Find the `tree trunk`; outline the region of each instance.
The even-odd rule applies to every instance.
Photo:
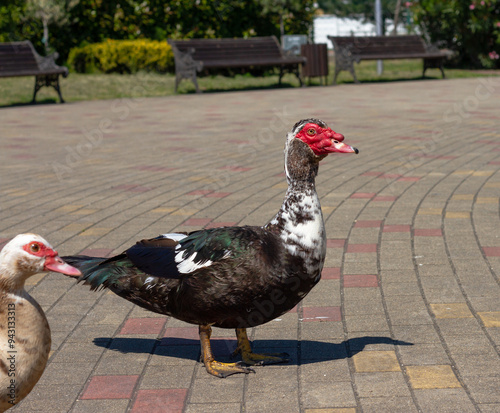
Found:
[[[393,30],[392,35],[397,35],[397,28],[399,17],[401,5],[401,0],[397,0],[394,17],[394,26]]]
[[[49,55],[49,37],[48,22],[48,18],[45,16],[42,17],[43,27],[43,41],[45,48],[45,55]]]

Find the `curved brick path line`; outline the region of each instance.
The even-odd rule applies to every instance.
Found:
[[[199,350],[196,327],[143,310],[106,291],[95,292],[55,273],[30,278],[27,288],[45,309],[52,329],[53,350],[47,370],[29,397],[12,411],[89,412],[93,411],[232,412],[369,412],[500,411],[500,283],[500,129],[499,112],[500,80],[466,79],[225,93],[132,100],[85,102],[62,105],[42,105],[3,109],[1,137],[0,244],[19,232],[32,231],[45,235],[63,255],[83,251],[105,255],[119,251],[141,237],[226,224],[263,224],[277,211],[284,193],[282,149],[285,134],[297,120],[310,116],[322,118],[362,151],[357,157],[333,156],[323,161],[317,181],[327,228],[328,252],[322,280],[295,310],[250,332],[256,349],[288,352],[292,358],[290,364],[257,368],[257,374],[218,380],[209,376],[198,362]],[[64,165],[69,152],[88,142],[83,132],[95,130],[103,119],[111,121],[111,130],[58,181],[52,167],[54,162]],[[214,346],[224,359],[235,345],[233,331],[215,330]]]

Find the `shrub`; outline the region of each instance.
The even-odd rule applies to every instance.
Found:
[[[458,56],[457,63],[462,66],[492,68],[500,68],[500,2],[496,0],[419,0],[413,2],[411,6],[416,23],[421,27],[424,33],[428,34],[432,42],[438,42],[443,46],[456,51]]]
[[[145,39],[129,40],[113,40],[109,39],[103,42],[90,44],[84,46],[71,49],[68,59],[68,65],[73,68],[76,72],[85,73],[89,73],[97,71],[105,73],[135,73],[140,70],[163,72],[174,72],[174,64],[173,53],[169,44],[165,41],[158,41]]]

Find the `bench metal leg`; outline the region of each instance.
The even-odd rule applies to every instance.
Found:
[[[349,70],[354,79],[354,81],[356,84],[360,84],[359,80],[357,78],[355,72],[354,67],[352,64],[351,67],[350,66]]]
[[[306,85],[303,81],[302,79],[300,70],[298,66],[297,65],[295,72],[295,74],[299,81],[299,83],[301,87],[305,87]]]
[[[59,74],[55,75],[42,75],[36,76],[33,96],[32,103],[35,103],[37,94],[40,89],[44,86],[49,86],[54,88],[58,94],[61,103],[65,103],[61,93],[59,82]]]
[[[295,66],[291,68],[289,67],[280,66],[279,83],[280,87],[282,82],[282,78],[285,72],[285,70],[296,75],[297,78],[301,87],[304,87],[305,85],[302,79],[299,67],[298,65]]]
[[[36,75],[35,81],[33,97],[31,103],[35,103],[36,99],[36,95],[42,86],[41,82],[38,75],[37,77]]]
[[[196,73],[192,78],[192,80],[195,86],[196,92],[197,93],[201,93],[201,92],[198,85]]]
[[[443,64],[443,60],[441,59],[439,63],[439,68],[441,72],[443,80],[445,78],[445,74]]]
[[[180,83],[181,79],[179,74],[177,73],[176,72],[175,82],[174,93],[177,93],[178,91],[178,87]]]
[[[343,70],[348,70],[351,74],[353,77],[354,81],[356,84],[360,84],[360,83],[356,76],[354,68],[353,62],[351,62],[346,65],[347,64],[340,64],[336,63],[335,68],[335,72],[332,84],[335,85],[337,84],[337,77],[339,73]]]
[[[428,68],[437,68],[441,71],[442,77],[444,80],[445,78],[445,74],[443,64],[443,59],[424,59],[423,72],[422,77],[425,77],[425,73]]]
[[[339,69],[337,64],[335,67],[335,71],[333,80],[332,85],[336,85],[337,83],[337,77],[341,70],[340,67]]]
[[[197,80],[196,71],[176,71],[175,86],[175,93],[177,93],[179,84],[181,83],[182,79],[187,79],[192,81],[195,87],[196,91],[196,93],[201,93]]]

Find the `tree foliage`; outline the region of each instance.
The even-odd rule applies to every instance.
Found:
[[[279,10],[271,6],[275,3],[268,0],[179,0],[166,2],[158,0],[80,0],[75,4],[65,7],[66,20],[54,19],[48,23],[51,39],[51,46],[59,52],[63,60],[67,58],[69,51],[72,47],[101,42],[110,39],[120,40],[145,39],[164,40],[168,38],[201,38],[242,37],[280,35],[280,17],[283,16],[283,27],[287,34],[307,34],[313,18],[314,8],[312,0],[282,0],[284,7]],[[27,12],[27,1],[47,1],[45,0],[3,0],[0,9],[0,41],[31,40],[37,49],[42,50],[43,24],[39,17]],[[68,5],[69,0],[51,0]]]
[[[496,0],[421,0],[413,3],[412,8],[416,22],[432,42],[436,42],[457,52],[456,63],[463,66],[482,67],[500,67],[500,2]]]
[[[45,47],[45,53],[50,54],[49,39],[49,24],[53,23],[59,26],[65,24],[69,18],[69,11],[80,0],[27,0],[25,8],[25,12],[26,18],[37,19],[41,21],[43,28],[43,36],[41,40]]]
[[[415,0],[403,2],[402,6],[407,18],[411,17],[428,42],[456,51],[455,64],[462,66],[491,68],[500,66],[500,0]],[[361,18],[367,21],[374,22],[374,0],[318,0],[319,7],[326,12],[342,17],[352,17]],[[396,6],[396,0],[381,0],[384,19],[393,19]]]

